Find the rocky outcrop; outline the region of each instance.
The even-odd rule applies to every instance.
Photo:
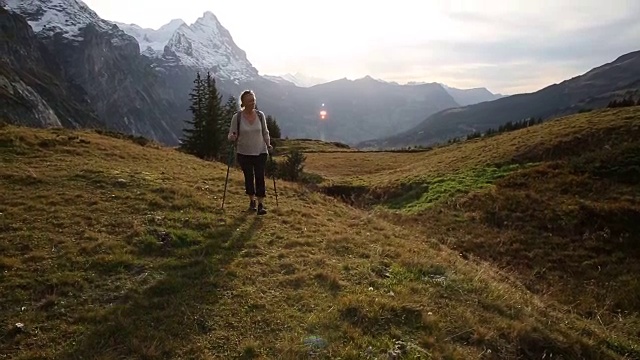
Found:
[[[55,36],[44,40],[47,45],[55,53],[65,70],[69,80],[77,83],[85,89],[98,116],[113,130],[135,135],[140,135],[171,145],[177,144],[181,124],[173,115],[170,101],[165,101],[158,89],[166,86],[158,74],[152,69],[151,64],[146,57],[140,55],[138,45],[132,37],[130,42],[114,42],[111,33],[100,31],[93,24],[89,24],[80,31],[81,41],[77,42],[69,41],[65,38]]]
[[[10,74],[5,68],[0,68],[0,119],[4,120],[10,123],[16,123],[36,127],[62,127],[60,120],[45,100],[42,99],[37,92],[23,82],[17,77]]]

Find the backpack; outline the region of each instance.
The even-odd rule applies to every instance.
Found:
[[[241,115],[242,111],[241,110],[236,113],[237,130],[236,134],[236,138],[238,138],[240,134],[240,125]],[[261,126],[266,126],[262,111],[256,111],[260,120]]]

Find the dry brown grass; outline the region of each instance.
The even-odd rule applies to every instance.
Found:
[[[533,294],[518,282],[516,273],[499,271],[491,264],[467,260],[440,243],[438,233],[424,233],[421,227],[406,228],[295,184],[278,181],[279,209],[269,189],[268,214],[262,218],[247,212],[240,172],[232,170],[224,212],[219,209],[227,166],[205,162],[170,149],[142,146],[127,140],[68,130],[38,130],[8,126],[0,130],[0,293],[0,356],[18,359],[47,358],[119,359],[308,358],[431,358],[444,359],[543,358],[623,359],[639,352],[637,344],[624,327],[604,327],[567,311],[566,307]],[[19,322],[25,324],[22,331],[14,326]]]

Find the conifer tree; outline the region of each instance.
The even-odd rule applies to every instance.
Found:
[[[229,128],[232,118],[239,110],[236,98],[233,96],[229,96],[228,100],[223,107],[223,120],[221,124],[221,128],[222,128],[224,133],[227,134],[229,130]]]
[[[281,138],[281,131],[279,126],[277,123],[276,119],[270,115],[267,115],[266,120],[267,127],[269,131],[271,139],[272,138],[277,138],[277,139]]]
[[[185,121],[192,126],[184,129],[184,137],[181,141],[181,148],[188,153],[204,159],[216,159],[219,157],[221,148],[226,134],[221,131],[221,125],[224,121],[224,112],[221,103],[221,97],[215,85],[215,80],[209,72],[204,80],[198,72],[194,81],[194,86],[189,96],[191,103],[189,109],[192,114],[192,120]]]
[[[184,121],[190,126],[183,129],[183,137],[180,139],[181,143],[180,148],[188,153],[196,155],[199,147],[202,142],[201,138],[205,115],[205,85],[201,77],[199,71],[193,81],[194,85],[189,95],[190,105],[188,109],[192,115],[192,119]]]
[[[222,97],[216,87],[215,80],[210,73],[207,73],[206,82],[206,114],[203,129],[203,140],[201,157],[208,159],[217,159],[220,153],[221,148],[223,144],[224,138],[221,125],[224,121],[224,111],[221,103]]]
[[[223,107],[223,115],[222,120],[219,125],[221,134],[222,134],[223,144],[220,150],[219,159],[223,161],[228,161],[229,153],[233,151],[230,144],[224,144],[224,142],[228,133],[232,118],[239,110],[236,98],[230,95],[227,101]]]

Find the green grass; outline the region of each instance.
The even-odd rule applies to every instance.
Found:
[[[266,217],[248,213],[241,172],[232,168],[223,211],[221,207],[227,165],[203,161],[174,150],[131,138],[85,131],[43,130],[6,126],[0,129],[0,297],[0,355],[12,359],[253,359],[358,359],[407,358],[461,359],[478,358],[544,358],[626,359],[640,356],[640,326],[632,292],[637,286],[634,232],[623,238],[624,230],[634,230],[638,190],[623,166],[608,161],[606,170],[585,158],[571,163],[544,160],[555,152],[533,152],[529,147],[537,137],[479,142],[421,153],[360,154],[343,164],[324,168],[323,180],[350,185],[347,166],[358,170],[358,185],[390,190],[414,178],[439,179],[440,197],[423,200],[431,205],[413,213],[358,209],[300,184],[278,181],[279,204],[276,208],[269,181]],[[347,153],[312,153],[311,168]],[[634,159],[635,147],[614,147],[621,155],[611,159]],[[587,295],[577,307],[565,302],[579,290]],[[510,160],[519,155],[536,164],[522,168]],[[474,156],[481,147],[491,148],[500,157]],[[544,228],[548,224],[560,224],[564,220],[568,227]],[[577,230],[590,231],[580,243]],[[596,223],[586,221],[588,213],[598,217]],[[628,311],[615,313],[615,306],[625,306]],[[419,170],[415,177],[405,166]],[[518,143],[518,152],[507,147]],[[557,188],[567,189],[560,197]]]
[[[293,149],[297,149],[305,153],[321,153],[344,152],[357,152],[358,150],[350,147],[345,144],[337,142],[327,142],[319,140],[309,139],[273,139],[274,150],[279,154],[286,153]]]
[[[382,204],[388,208],[399,210],[408,213],[416,213],[437,205],[461,195],[490,188],[495,181],[514,171],[534,165],[532,164],[526,164],[524,165],[514,164],[498,167],[483,167],[475,169],[471,169],[431,179],[428,178],[408,183],[399,191],[397,191],[400,195],[392,197],[387,203]]]

